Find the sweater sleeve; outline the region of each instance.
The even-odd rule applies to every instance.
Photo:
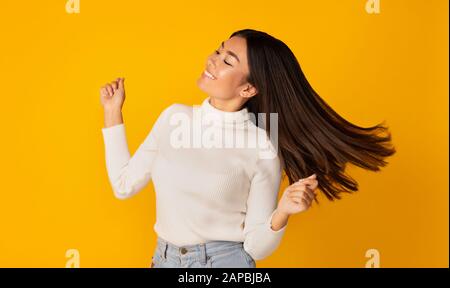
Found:
[[[247,204],[247,212],[245,220],[244,231],[245,238],[244,243],[244,248],[248,254],[250,254],[254,260],[260,260],[269,256],[277,249],[285,232],[287,225],[276,231],[271,228],[272,218],[276,210],[278,194],[281,180],[281,166],[279,156],[272,159],[258,159],[255,172],[252,178]]]
[[[132,156],[130,155],[127,143],[125,127],[123,123],[106,128],[102,128],[102,133],[104,142],[105,154],[105,160],[109,181],[111,185],[115,196],[119,199],[125,199],[129,198],[143,189],[149,182],[151,178],[151,171],[153,162],[158,151],[158,140],[166,120],[167,108],[159,116],[149,133]]]

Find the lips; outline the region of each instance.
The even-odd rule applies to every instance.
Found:
[[[204,74],[205,76],[213,80],[214,80],[218,79],[211,73],[207,70],[205,68]]]

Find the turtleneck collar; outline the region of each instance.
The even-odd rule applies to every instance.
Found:
[[[203,100],[201,107],[203,115],[209,115],[206,117],[212,117],[216,119],[220,120],[219,123],[226,124],[233,124],[238,125],[245,124],[249,119],[249,113],[247,108],[245,107],[242,109],[237,111],[231,112],[224,111],[214,107],[210,102],[210,96]]]

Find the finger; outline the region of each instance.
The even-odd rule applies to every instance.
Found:
[[[309,207],[311,203],[308,199],[304,198],[302,198],[301,202],[305,204],[306,207]]]
[[[119,78],[118,84],[118,88],[122,90],[124,89],[124,78]]]
[[[312,189],[308,186],[305,187],[305,192],[309,193],[313,193],[313,189]]]
[[[108,91],[106,87],[107,86],[104,86],[101,91],[103,97],[105,97],[109,98],[110,96]]]
[[[111,85],[110,84],[106,84],[106,88],[110,96],[113,96],[113,90]]]
[[[318,180],[312,180],[311,182],[307,182],[308,187],[313,190],[315,190],[318,186],[318,182],[319,184]]]
[[[294,184],[298,184],[307,182],[316,181],[318,181],[314,178],[304,178],[300,179],[298,181],[293,183]]]
[[[307,199],[310,203],[313,199],[313,195],[312,197],[311,195],[308,191],[304,193],[303,196],[306,200]]]
[[[296,184],[309,183],[316,181],[317,181],[316,179],[312,178],[305,178],[298,180],[299,181],[293,183],[292,185]]]
[[[313,200],[314,199],[316,198],[318,194],[316,190],[311,190],[311,192],[309,194]]]
[[[312,197],[308,190],[295,190],[293,191],[292,191],[286,196],[291,197],[305,198],[309,201],[312,201],[313,199],[313,195]]]
[[[314,188],[318,186],[318,181],[314,179],[304,179],[304,180],[300,182],[296,182],[291,185],[296,186],[306,185],[310,187],[311,188],[316,189]]]
[[[114,93],[116,89],[117,91],[118,86],[118,83],[116,81],[112,81],[114,82],[111,82],[111,86],[112,86]]]
[[[101,95],[106,96],[108,95],[108,93],[105,87],[106,86],[102,86],[100,90]]]
[[[308,195],[308,198],[311,203],[316,197],[316,195],[312,192],[308,193],[305,194]]]
[[[306,190],[293,190],[295,191],[291,191],[288,196],[293,196],[302,197],[303,194],[307,193]]]
[[[288,191],[288,196],[293,195],[301,196],[302,195],[305,193],[310,193],[314,192],[306,186],[294,186],[296,187],[291,187]]]
[[[318,186],[318,182],[315,182],[311,184],[308,184],[308,188],[314,191]]]
[[[297,193],[297,192],[299,193],[303,193],[305,191],[306,187],[307,186],[292,186],[288,188],[289,190],[288,189],[288,194]]]
[[[307,200],[308,205],[310,205],[314,199],[313,195],[312,197],[311,194],[307,193],[306,192],[303,196],[304,199]]]
[[[316,179],[317,175],[315,173],[309,176],[304,178],[302,178],[295,182],[300,182],[305,180],[308,179]]]
[[[308,180],[305,180],[301,182],[297,182],[291,185],[291,187],[308,187],[314,189],[316,188],[318,184],[317,180],[313,180],[312,179]]]
[[[311,193],[307,191],[303,192],[304,191],[296,191],[289,194],[288,197],[305,197],[310,201],[312,201],[315,197],[314,193]]]
[[[314,190],[311,189],[307,187],[306,186],[304,194],[307,195],[308,199],[310,199],[312,201],[315,197],[315,195]]]
[[[313,200],[315,198],[317,194],[315,190],[311,189],[308,185],[291,185],[289,188],[288,192],[288,196],[291,195],[301,195],[304,193],[308,193]]]
[[[303,198],[301,197],[289,197],[290,200],[297,204],[302,204],[303,200]]]

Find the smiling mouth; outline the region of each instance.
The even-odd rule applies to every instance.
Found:
[[[206,76],[206,77],[212,79],[213,80],[215,80],[218,79],[206,70],[202,73]]]

